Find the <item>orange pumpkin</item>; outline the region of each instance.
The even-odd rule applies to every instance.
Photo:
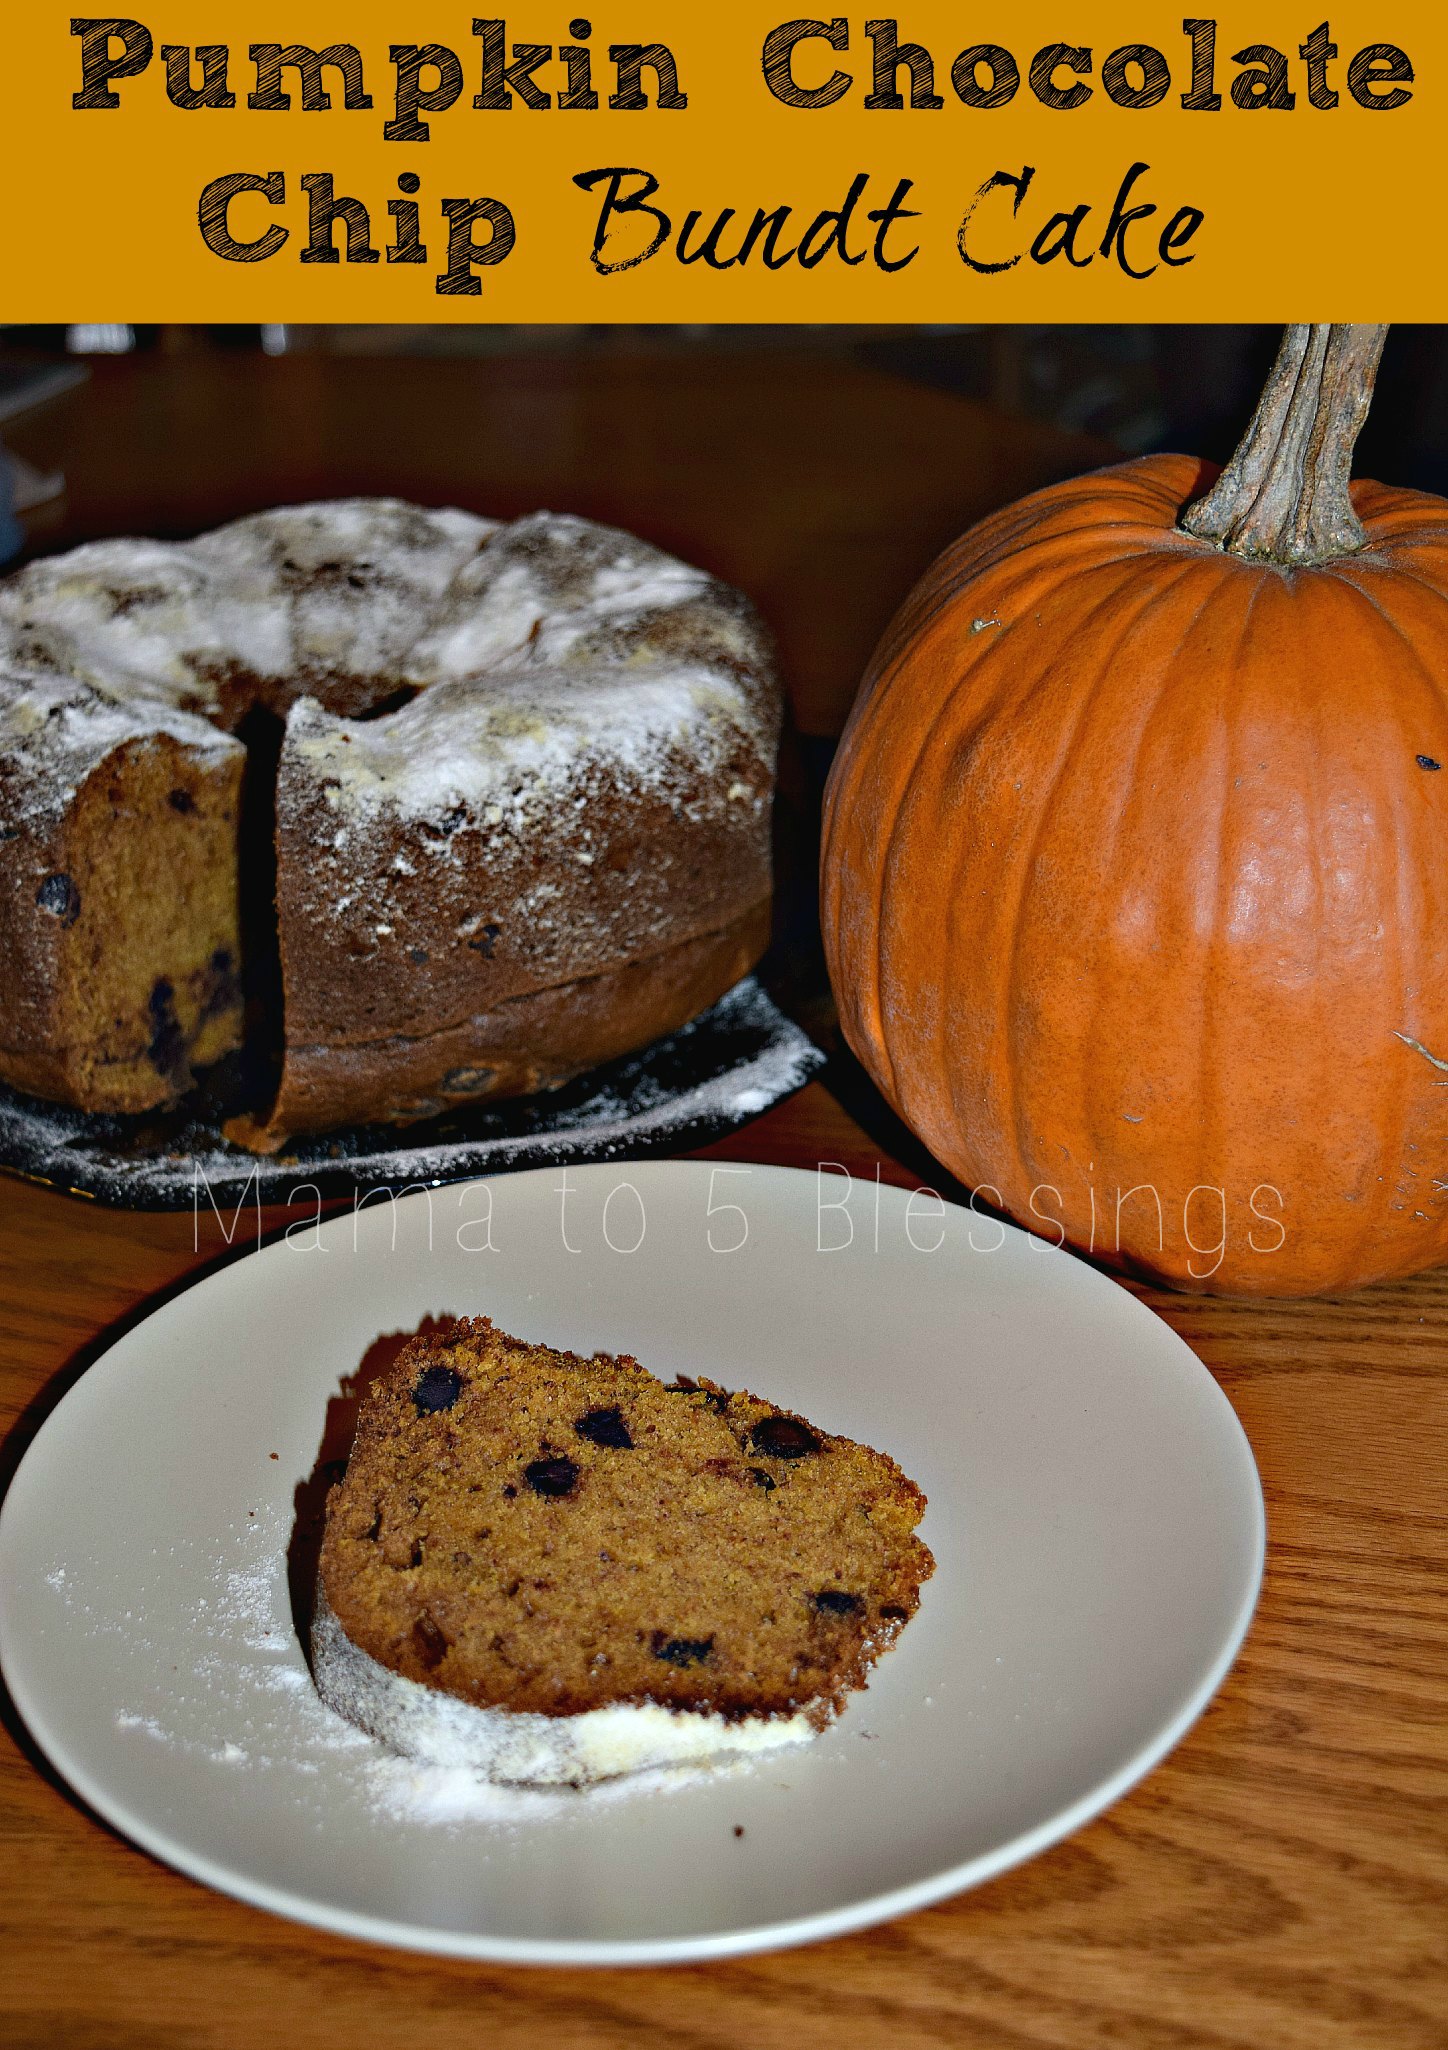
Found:
[[[823,844],[823,926],[845,1036],[889,1101],[953,1174],[1033,1230],[1178,1286],[1229,1293],[1306,1294],[1407,1274],[1448,1257],[1448,502],[1347,478],[1385,330],[1289,328],[1275,372],[1242,447],[1207,498],[1182,511],[1214,473],[1183,457],[1151,457],[1043,491],[984,521],[939,559],[904,606],[876,654],[831,772]]]

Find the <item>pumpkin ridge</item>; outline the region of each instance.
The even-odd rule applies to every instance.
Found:
[[[1058,555],[1064,567],[1073,562],[1069,543],[1078,542],[1082,552],[1092,556],[1092,568],[1104,568],[1139,560],[1143,550],[1168,558],[1221,560],[1219,553],[1192,537],[1178,534],[1172,529],[1141,519],[1098,518],[1068,529],[1025,528],[1009,547],[971,559],[970,580],[1017,556],[1037,551]],[[1105,535],[1134,537],[1134,545],[1123,545],[1119,555],[1094,555]],[[1263,565],[1239,563],[1245,572]]]
[[[1441,710],[1448,706],[1448,702],[1435,674],[1427,665],[1412,638],[1376,595],[1354,579],[1342,577],[1341,584],[1367,605],[1370,609],[1389,629],[1428,688],[1429,699]],[[1426,593],[1439,598],[1448,612],[1448,594],[1437,593],[1424,580],[1413,579]],[[1409,736],[1404,734],[1405,746],[1410,746]]]
[[[1412,882],[1412,868],[1404,842],[1405,823],[1399,805],[1393,807],[1393,844],[1395,860],[1394,901],[1397,914],[1393,923],[1392,940],[1396,973],[1394,979],[1400,990],[1406,987],[1404,932],[1405,921],[1402,915],[1404,885]],[[1393,1098],[1394,1113],[1392,1127],[1396,1140],[1400,1177],[1408,1141],[1410,1108],[1416,1092],[1408,1063],[1400,1060],[1396,1065]],[[1370,1208],[1364,1205],[1367,1214],[1358,1234],[1359,1258],[1371,1247],[1375,1236]],[[1414,922],[1415,933],[1423,928],[1422,906],[1416,906],[1419,915]]]
[[[1429,597],[1448,610],[1448,593],[1409,567],[1394,562],[1386,563],[1374,560],[1372,547],[1334,567],[1333,573],[1338,581],[1368,596],[1367,585],[1353,572],[1364,568],[1374,577],[1391,576],[1400,578],[1422,589]],[[1444,553],[1448,556],[1448,542]]]
[[[844,730],[848,734],[862,706],[873,694],[884,672],[894,666],[902,648],[913,647],[919,639],[935,630],[945,614],[964,602],[966,589],[1007,562],[1020,564],[1018,582],[1029,586],[1040,574],[1035,555],[1080,535],[1085,543],[1103,532],[1103,522],[1085,523],[1060,535],[1034,533],[1034,522],[1019,528],[1010,546],[978,556],[957,542],[914,587],[881,638],[868,665],[862,689]],[[1089,564],[1093,571],[1139,561],[1139,548]],[[1163,555],[1177,551],[1162,549]]]
[[[1197,564],[1210,585],[1186,626],[1177,628],[1176,644],[1160,665],[1152,700],[1140,722],[1130,772],[1122,777],[1124,801],[1116,812],[1117,830],[1114,843],[1118,843],[1130,809],[1130,793],[1136,785],[1135,768],[1172,689],[1182,681],[1184,659],[1191,653],[1189,627],[1195,627],[1209,607],[1230,601],[1233,614],[1241,613],[1244,595],[1250,608],[1255,588],[1224,581],[1215,573],[1216,565]],[[1093,1157],[1089,1164],[1072,1160],[1077,1169],[1086,1165],[1093,1218],[1095,1198],[1094,1167],[1120,1152],[1122,1141],[1108,1127],[1097,1108],[1101,1093],[1092,1087],[1093,1073],[1078,1066],[1072,1076],[1072,1101]],[[1097,961],[1092,969],[1093,1021],[1081,1037],[1088,1044],[1105,1001],[1113,964]],[[1102,663],[1102,684],[1110,689],[1109,664]],[[1164,901],[1158,892],[1155,896],[1155,913],[1159,923]],[[1194,1007],[1199,1020],[1205,1018],[1206,1004],[1198,1000]],[[1120,986],[1110,992],[1109,1002],[1121,1002]],[[1169,1074],[1156,1076],[1157,1085],[1170,1081]],[[1133,1181],[1132,1190],[1156,1185]],[[1079,1191],[1072,1201],[1072,1209],[1079,1208]],[[1170,588],[1179,590],[1184,577]]]
[[[1399,561],[1402,555],[1410,551],[1413,557],[1433,550],[1443,561],[1448,562],[1448,536],[1433,534],[1425,529],[1414,527],[1401,532],[1394,530],[1379,533],[1364,550],[1329,567],[1333,573],[1340,575],[1362,567],[1369,567],[1379,573],[1389,570],[1429,584],[1437,596],[1443,594],[1417,571]],[[1384,514],[1375,517],[1373,525],[1381,529],[1392,515]]]
[[[1215,475],[1215,467],[1176,454],[1159,454],[1103,466],[1094,471],[1040,489],[986,517],[946,549],[913,588],[902,609],[906,611],[924,587],[951,581],[957,560],[968,559],[972,576],[1017,552],[1020,539],[1053,545],[1080,535],[1090,539],[1109,532],[1134,532],[1149,537],[1165,554],[1198,553],[1219,559],[1221,552],[1176,528],[1176,517],[1182,507],[1179,487],[1189,488],[1189,478],[1171,473],[1190,471],[1192,481],[1200,482],[1204,469]],[[1147,502],[1131,511],[1102,516],[1101,502],[1139,494]],[[1088,515],[1067,528],[1053,523],[1064,515],[1066,500],[1073,515],[1084,504]]]
[[[1220,466],[1170,452],[1160,452],[1105,464],[1052,485],[1044,486],[981,521],[962,539],[967,542],[1020,513],[1028,514],[1033,523],[1044,517],[1062,517],[1079,502],[1111,498],[1142,500],[1143,506],[1128,523],[1173,530],[1185,493],[1201,481],[1205,471],[1215,481]]]
[[[974,681],[988,649],[966,647],[966,658],[954,672],[947,689],[915,734],[908,769],[902,762],[890,778],[890,825],[876,853],[871,873],[871,894],[882,895],[890,890],[899,837],[910,816],[910,795],[932,741],[943,720],[955,711],[958,695]],[[852,759],[857,750],[873,755],[877,772],[881,752],[890,761],[893,751],[876,743],[875,728],[889,728],[900,707],[891,700],[901,680],[898,662],[885,667],[877,678],[869,678],[856,710],[860,725],[848,727],[836,760]],[[857,1012],[869,1011],[868,1022],[859,1017],[860,1028],[874,1044],[890,1080],[886,1091],[892,1102],[900,1102],[884,1018],[887,977],[883,927],[877,924],[873,978],[866,990],[857,974],[853,996]],[[964,588],[974,577],[950,592],[914,645],[928,648],[935,634],[949,629],[951,615],[963,606]],[[832,772],[827,796],[823,846],[832,846],[839,786]],[[1124,585],[1114,584],[1086,616],[1090,619],[1116,602]],[[972,720],[972,731],[978,732],[993,706]],[[833,865],[823,856],[828,892]],[[827,902],[826,915],[833,924],[833,909]],[[1033,671],[1032,691],[1040,685]]]
[[[903,649],[916,650],[947,628],[956,609],[966,609],[966,592],[986,573],[974,568],[955,585],[938,595],[930,611],[922,618],[911,612],[913,593],[896,624],[908,614],[908,631],[897,635],[893,629],[885,636],[871,660],[861,692],[845,730],[849,734],[858,718],[863,726],[865,714],[883,690],[887,690]],[[1018,587],[1028,589],[1036,578],[1033,569],[1023,566],[1013,582],[995,594],[990,606],[996,613]],[[996,639],[1023,623],[1019,617],[991,622],[996,627]],[[987,651],[987,647],[972,651],[972,664]],[[1017,551],[1016,560],[1026,551]]]
[[[1448,534],[1443,531],[1441,515],[1435,525],[1433,507],[1442,503],[1433,494],[1383,485],[1368,478],[1354,484],[1355,502],[1368,534],[1367,547],[1322,568],[1340,575],[1370,563],[1377,570],[1395,566],[1406,557],[1409,566],[1405,573],[1411,573],[1411,558],[1429,553],[1440,566],[1448,553]]]
[[[966,591],[1008,560],[1022,563],[1016,582],[991,595],[991,610],[999,611],[1013,589],[1029,589],[1039,582],[1043,569],[1078,576],[1093,575],[1122,567],[1139,567],[1144,552],[1164,563],[1208,562],[1248,578],[1262,565],[1244,562],[1225,563],[1219,553],[1169,529],[1141,526],[1147,544],[1080,563],[1058,548],[1079,536],[1084,543],[1121,523],[1097,522],[1055,534],[1030,535],[1024,544],[998,556],[991,555],[971,561],[968,569],[957,575],[950,549],[936,567],[952,579],[944,588],[930,592],[930,610],[922,617],[915,612],[916,601],[925,602],[925,588],[933,579],[923,577],[907,599],[873,655],[843,734],[851,735],[897,666],[903,647],[911,650],[944,628],[955,608],[966,609]],[[1019,618],[1000,621],[1001,631],[1021,624]],[[1037,558],[1050,555],[1044,564]]]
[[[1388,832],[1379,835],[1380,845],[1391,839],[1394,862],[1391,919],[1384,920],[1386,946],[1392,950],[1393,969],[1382,978],[1384,999],[1389,989],[1405,994],[1409,980],[1403,935],[1410,929],[1417,936],[1429,928],[1428,906],[1414,886],[1416,878],[1408,841],[1409,822],[1400,801],[1391,803]],[[1391,1090],[1392,1115],[1377,1119],[1379,1139],[1376,1155],[1366,1163],[1357,1195],[1369,1197],[1371,1177],[1380,1168],[1379,1181],[1390,1175],[1400,1184],[1407,1165],[1406,1152],[1416,1089],[1411,1063],[1399,1059],[1388,1072],[1392,1049],[1387,1045],[1374,1056],[1379,1075],[1378,1087]],[[1400,623],[1358,576],[1341,576],[1336,580],[1350,606],[1363,605],[1399,655],[1406,653],[1433,710],[1442,716],[1443,700],[1432,675]],[[1404,759],[1417,752],[1406,725],[1401,691],[1379,687],[1379,717],[1401,747]],[[1381,1229],[1368,1200],[1355,1211],[1358,1227],[1352,1243],[1355,1261],[1369,1263]],[[1387,1032],[1395,1030],[1386,1001],[1379,1007]],[[1406,1002],[1396,1005],[1396,1016],[1402,1020],[1407,1010]],[[1370,674],[1377,664],[1363,664]]]
[[[1227,858],[1231,821],[1231,796],[1239,746],[1237,707],[1218,704],[1224,736],[1221,783],[1213,813],[1216,829],[1211,861],[1217,884],[1211,943],[1202,952],[1203,997],[1201,1030],[1198,1038],[1196,1096],[1202,1112],[1197,1137],[1199,1173],[1221,1174],[1231,1149],[1224,1141],[1224,1089],[1213,1085],[1213,1077],[1219,1074],[1218,1049],[1225,1035],[1221,1001],[1222,965],[1230,969],[1230,950],[1223,940],[1228,929],[1223,914],[1224,902],[1235,883],[1239,867]],[[1248,594],[1238,630],[1238,661],[1235,669],[1223,665],[1236,680],[1239,696],[1249,671],[1253,622],[1267,584],[1259,577]],[[1184,1263],[1191,1281],[1201,1280],[1195,1273],[1184,1197],[1183,1219]]]
[[[1404,890],[1416,881],[1414,867],[1405,842],[1406,823],[1400,805],[1393,805],[1392,838],[1395,859],[1394,892],[1395,917],[1392,928],[1396,987],[1406,992],[1407,981],[1404,937],[1407,921],[1403,914]],[[1417,1093],[1409,1062],[1400,1060],[1395,1067],[1394,1112],[1392,1127],[1396,1139],[1397,1171],[1401,1178],[1410,1127],[1410,1109]],[[1364,1204],[1366,1214],[1359,1235],[1359,1243],[1364,1251],[1372,1245],[1375,1236],[1370,1208]],[[1426,905],[1419,903],[1412,907],[1416,913],[1412,928],[1415,933],[1424,930]],[[1381,607],[1377,607],[1389,625],[1396,627]]]
[[[1181,625],[1177,647],[1162,665],[1153,698],[1141,720],[1129,760],[1122,773],[1123,802],[1116,810],[1112,849],[1107,865],[1113,860],[1120,843],[1132,792],[1137,787],[1140,767],[1149,739],[1190,657],[1192,640],[1208,610],[1230,598],[1238,603],[1240,587],[1210,573],[1201,580],[1207,585],[1199,604]],[[1087,1038],[1094,1038],[1107,993],[1098,981]],[[1091,1123],[1100,1124],[1099,1116],[1093,1112]]]
[[[899,837],[910,817],[911,793],[922,764],[959,692],[977,676],[985,657],[994,652],[997,642],[989,649],[978,649],[953,677],[942,699],[923,722],[908,772],[901,779],[901,794],[892,809],[892,821],[879,857],[877,887],[882,893],[890,888]],[[885,1047],[885,1061],[890,1077],[890,1094],[893,1100],[897,1095],[896,1076],[883,1021],[887,973],[883,924],[877,924],[874,974],[871,1009],[880,1020],[876,1035]],[[970,731],[977,732],[989,715],[988,709],[981,713]],[[881,692],[882,703],[889,692]]]
[[[1009,926],[1011,940],[1002,993],[1002,1020],[1005,1033],[1012,1036],[1018,1007],[1023,913],[1050,816],[1070,766],[1076,742],[1112,657],[1139,630],[1142,620],[1195,571],[1195,563],[1181,568],[1165,587],[1154,589],[1128,619],[1097,662],[1091,680],[1083,686],[1080,703],[1063,737],[1058,757],[1048,773],[1046,790],[1038,807],[1029,845],[1019,864],[1019,885],[1015,891]],[[1023,1163],[1029,1159],[1020,1091],[1012,1085],[1009,1121],[1014,1136],[1016,1155]],[[1003,1064],[1013,1078],[1021,1067],[1012,1047],[1012,1058]]]
[[[1136,544],[1091,562],[1092,569],[1138,562],[1143,546],[1165,558],[1196,557],[1234,566],[1246,574],[1265,565],[1224,558],[1220,551],[1177,529],[1173,520],[1180,503],[1164,474],[1150,512],[1139,510],[1131,517],[1083,517],[1070,527],[1056,527],[1049,519],[1051,500],[1068,492],[1090,504],[1110,495],[1105,487],[1120,480],[1158,482],[1158,473],[1182,467],[1199,478],[1204,465],[1179,455],[1160,455],[1107,466],[1062,484],[1048,486],[986,518],[945,550],[913,586],[879,642],[866,672],[865,693],[902,643],[909,643],[917,631],[934,624],[941,612],[960,600],[964,586],[1013,558],[1061,548],[1070,563],[1072,541],[1092,552],[1106,534],[1135,535]],[[1033,563],[1022,574],[1029,579],[1039,572]],[[922,621],[916,609],[929,604],[930,610]]]
[[[1404,955],[1404,934],[1410,924],[1414,933],[1426,932],[1430,922],[1429,909],[1416,889],[1411,919],[1404,914],[1403,891],[1417,882],[1417,866],[1405,841],[1407,825],[1401,804],[1392,805],[1392,833],[1395,858],[1395,917],[1391,933],[1397,971],[1393,981],[1406,992],[1408,980]],[[1426,688],[1427,699],[1441,714],[1446,708],[1443,693],[1412,637],[1375,594],[1364,588],[1355,578],[1342,577],[1341,585],[1370,608],[1407,656]],[[1401,1060],[1394,1063],[1395,1084],[1392,1129],[1397,1135],[1400,1154],[1408,1141],[1410,1108],[1417,1093],[1412,1065]],[[1385,715],[1401,738],[1404,754],[1415,751],[1412,737],[1401,725],[1401,702],[1394,693],[1384,693]],[[1366,1205],[1356,1243],[1360,1258],[1375,1242],[1376,1231],[1370,1207]],[[1410,581],[1433,597],[1444,597],[1424,580],[1411,576]],[[1400,1176],[1406,1164],[1400,1160],[1398,1170]],[[1402,1037],[1398,1027],[1387,1028]]]
[[[908,766],[895,765],[888,745],[883,751],[892,764],[889,793],[893,822],[872,870],[881,888],[889,876],[896,838],[908,807],[908,797],[934,733],[942,721],[955,712],[959,693],[974,684],[985,661],[994,656],[1004,634],[1023,625],[1026,611],[1004,624],[992,643],[965,647],[965,659],[955,666],[946,689],[926,715],[916,736]],[[876,671],[873,664],[836,757],[841,762],[857,750],[878,752],[876,729],[888,731],[900,708],[892,700],[900,684],[899,661],[887,661]],[[965,608],[965,587],[977,580],[972,576],[945,596],[915,638],[915,648],[929,648],[937,634],[948,635],[953,613]],[[835,827],[839,780],[832,772],[826,796],[823,842],[829,845]],[[1120,580],[1092,608],[1089,618],[1115,604],[1124,585]],[[884,982],[884,963],[878,959],[872,1011],[879,1013]],[[994,708],[994,703],[972,718],[972,730],[977,730]],[[1028,589],[1036,578],[1025,572],[1017,581]],[[827,863],[826,886],[831,886]]]

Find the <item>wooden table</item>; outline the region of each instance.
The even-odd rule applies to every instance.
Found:
[[[0,1746],[0,1827],[6,1851],[0,2039],[20,2050],[230,2050],[359,2042],[431,2050],[465,2041],[540,2046],[656,2044],[677,2050],[828,2043],[1008,2050],[1441,2050],[1448,2039],[1448,1371],[1448,1271],[1336,1301],[1286,1305],[1147,1297],[1216,1373],[1250,1435],[1266,1486],[1271,1540],[1264,1599],[1243,1655],[1216,1702],[1172,1757],[1103,1819],[1017,1872],[899,1924],[803,1951],[707,1967],[608,1973],[503,1970],[388,1953],[283,1923],[191,1884],[112,1835],[54,1780],[10,1714]],[[239,361],[104,365],[95,386],[13,437],[32,459],[67,465],[69,535],[140,526],[174,531],[301,492],[386,489],[510,510],[539,501],[624,518],[754,589],[784,634],[801,725],[819,734],[837,727],[866,647],[912,572],[965,516],[1095,456],[1089,447],[827,359],[668,356],[655,362],[428,364]],[[5,1476],[45,1412],[128,1319],[224,1249],[189,1217],[127,1215],[0,1180],[0,1402],[10,1429]],[[811,1166],[824,1159],[905,1182],[924,1174],[905,1135],[840,1071],[861,1123],[819,1082],[711,1152]]]

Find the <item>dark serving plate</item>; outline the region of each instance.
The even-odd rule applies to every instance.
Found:
[[[200,1089],[168,1113],[123,1117],[90,1115],[0,1087],[0,1169],[121,1207],[166,1210],[248,1202],[281,1203],[446,1182],[511,1169],[689,1149],[744,1123],[801,1087],[824,1062],[824,1055],[750,976],[682,1030],[623,1060],[600,1067],[551,1093],[453,1112],[411,1127],[356,1127],[298,1137],[285,1153],[257,1158],[221,1137],[221,1117],[230,1113],[223,1085]]]

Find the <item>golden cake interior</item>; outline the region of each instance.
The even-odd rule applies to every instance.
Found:
[[[329,1498],[321,1561],[321,1589],[349,1639],[387,1668],[476,1704],[563,1717],[614,1703],[655,1702],[732,1717],[789,1714],[806,1707],[826,1721],[914,1612],[934,1560],[916,1533],[926,1498],[887,1455],[820,1429],[754,1395],[687,1380],[667,1385],[628,1356],[588,1358],[521,1343],[479,1318],[415,1338],[365,1396],[348,1470]]]

